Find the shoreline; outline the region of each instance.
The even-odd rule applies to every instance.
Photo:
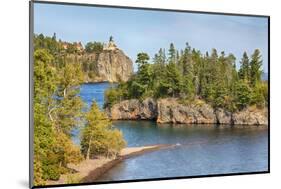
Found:
[[[116,123],[121,122],[150,122],[154,123],[158,126],[167,126],[186,127],[207,127],[205,128],[212,127],[228,127],[245,128],[267,128],[270,126],[267,124],[258,124],[252,125],[242,124],[238,124],[220,123],[176,123],[170,122],[164,123],[160,123],[153,119],[112,119],[108,118],[111,120],[114,126],[115,121]]]
[[[152,119],[114,119],[108,118],[113,122],[131,122],[129,121],[136,122],[152,122],[159,126],[164,126],[169,125],[174,126],[178,126],[183,127],[181,126],[192,127],[209,127],[213,126],[222,127],[228,127],[247,128],[268,128],[269,125],[267,124],[239,124],[221,123],[178,123],[170,122],[160,123],[156,121],[158,120]]]
[[[80,163],[78,165],[70,164],[67,166],[75,172],[73,173],[61,175],[60,179],[55,181],[51,180],[47,180],[47,185],[65,184],[78,183],[76,182],[81,183],[94,182],[100,177],[116,165],[126,159],[134,157],[140,155],[158,150],[174,147],[178,145],[172,144],[158,144],[160,145],[155,145],[136,147],[129,147],[122,149],[119,155],[115,158],[106,158],[102,156],[96,157],[98,158],[88,160],[84,160]]]
[[[99,178],[108,171],[116,165],[124,160],[140,155],[162,149],[174,147],[177,145],[172,145],[166,144],[168,145],[155,145],[151,146],[135,147],[131,147],[123,149],[118,157],[106,163],[100,167],[96,168],[96,169],[91,171],[87,176],[82,179],[83,184],[84,183],[89,182],[95,182],[95,180]]]
[[[166,123],[179,124],[218,124],[241,125],[268,125],[269,121],[268,112],[268,107],[261,108],[254,106],[249,106],[239,110],[231,112],[226,109],[222,108],[215,108],[206,102],[198,99],[193,102],[189,104],[184,104],[180,102],[178,98],[168,98],[156,99],[148,97],[147,99],[141,100],[136,99],[124,100],[107,107],[104,110],[109,118],[112,120],[151,120],[157,123],[162,124]]]

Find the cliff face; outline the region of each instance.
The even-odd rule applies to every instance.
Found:
[[[94,81],[106,81],[113,82],[126,81],[129,79],[133,72],[133,64],[129,57],[126,56],[121,50],[118,49],[109,51],[105,50],[99,54],[97,62],[97,76]]]
[[[85,82],[114,82],[127,81],[133,73],[133,63],[130,58],[126,56],[122,50],[117,48],[113,50],[104,50],[99,53],[86,53],[82,55],[68,55],[66,58],[66,62],[78,63],[82,64],[83,69],[85,74]]]
[[[109,109],[107,109],[107,113],[110,118],[114,120],[136,120],[140,119],[147,120],[155,119],[157,116],[157,105],[156,101],[150,98],[149,98],[140,103],[140,101],[135,99],[131,100],[126,100],[114,105]]]
[[[260,125],[268,125],[268,111],[269,110],[265,109],[258,111],[253,109],[247,108],[249,109],[244,109],[243,111],[237,112],[232,115],[232,119],[234,124],[239,124]]]
[[[170,123],[168,122],[175,123],[205,123],[207,124],[212,123],[216,123],[216,116],[215,116],[213,108],[209,105],[204,103],[205,104],[195,105],[197,104],[185,105],[180,104],[175,100],[177,99],[162,99],[157,102],[158,106],[157,113],[158,111],[157,122],[160,123]]]
[[[170,99],[161,99],[157,101],[149,98],[141,102],[138,100],[126,100],[114,105],[110,108],[107,108],[106,111],[109,117],[114,120],[137,120],[142,119],[151,120],[155,120],[159,123],[181,123],[190,124],[194,123],[211,124],[217,124],[215,123],[223,124],[246,125],[267,125],[268,116],[267,109],[262,109],[248,108],[238,112],[232,113],[222,109],[215,110],[209,105],[203,102],[199,104],[195,104],[185,105],[179,104],[176,99],[168,98]]]

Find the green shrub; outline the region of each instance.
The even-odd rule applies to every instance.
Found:
[[[43,179],[46,180],[58,180],[60,178],[60,174],[59,167],[56,165],[45,165],[47,166],[43,166]]]

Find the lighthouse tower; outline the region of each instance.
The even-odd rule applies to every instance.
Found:
[[[112,36],[110,36],[108,44],[105,44],[103,48],[103,50],[112,50],[110,51],[115,50],[117,49],[117,48],[116,44],[115,44]]]

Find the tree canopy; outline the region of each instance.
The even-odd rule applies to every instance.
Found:
[[[59,179],[60,175],[72,171],[66,166],[70,163],[78,163],[83,160],[84,151],[87,137],[91,137],[91,141],[88,145],[92,155],[99,155],[101,149],[109,155],[116,155],[125,145],[121,132],[111,127],[111,123],[105,115],[100,111],[95,103],[93,103],[91,110],[86,112],[85,106],[79,95],[80,90],[80,86],[83,82],[84,73],[82,67],[82,63],[74,62],[68,62],[64,57],[66,53],[71,53],[63,50],[61,41],[57,41],[55,33],[53,37],[46,37],[41,34],[34,36],[34,43],[35,47],[34,52],[34,106],[33,110],[34,114],[34,185],[44,185],[47,180],[55,180]],[[83,128],[83,136],[81,146],[74,144],[71,138],[73,129],[77,129],[78,127]],[[104,137],[99,137],[100,134]]]
[[[116,156],[122,148],[124,148],[126,144],[122,136],[122,133],[116,129],[113,129],[110,121],[105,114],[105,113],[100,111],[98,106],[96,102],[94,101],[91,106],[90,110],[86,116],[86,124],[82,132],[82,136],[81,141],[82,152],[85,158],[88,159],[96,155],[106,155],[106,157],[112,156]]]
[[[99,53],[103,50],[103,46],[102,43],[98,42],[88,42],[85,46],[85,51],[88,53],[92,53],[94,52]]]
[[[262,61],[260,52],[257,48],[249,58],[245,51],[240,62],[240,67],[237,71],[236,64],[236,57],[232,54],[225,55],[225,52],[218,53],[216,49],[212,49],[210,56],[208,52],[204,54],[193,48],[187,43],[184,49],[177,50],[172,42],[166,55],[164,48],[160,48],[151,62],[147,53],[141,52],[137,56],[138,71],[133,75],[129,81],[119,84],[117,88],[113,89],[108,89],[106,93],[106,105],[110,106],[121,100],[136,98],[141,99],[148,97],[161,98],[172,97],[180,99],[181,102],[189,102],[197,98],[204,100],[215,108],[224,108],[230,111],[236,111],[252,105],[260,107],[267,105],[267,83],[261,80],[262,68]]]

